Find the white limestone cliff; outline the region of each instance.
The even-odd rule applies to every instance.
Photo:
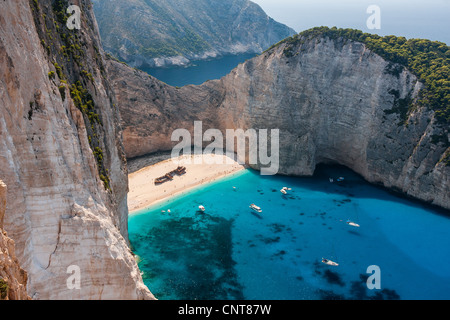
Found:
[[[113,94],[102,70],[103,56],[96,23],[88,0],[71,1],[82,9],[82,29],[73,33],[75,38],[80,40],[83,52],[76,64],[71,55],[61,62],[62,45],[60,32],[67,32],[55,22],[57,16],[51,2],[19,0],[2,2],[0,14],[0,177],[8,186],[8,203],[4,220],[4,228],[15,242],[17,259],[28,274],[27,290],[32,299],[150,299],[154,298],[143,282],[135,259],[128,245],[127,219],[128,213],[126,199],[128,190],[126,161],[123,153],[118,113]],[[75,105],[68,88],[83,73],[81,67],[90,71],[92,80],[83,84],[91,92],[101,124],[90,125],[85,114]],[[99,176],[99,164],[89,142],[93,127],[103,153],[102,165],[109,178],[109,190]],[[74,265],[79,267],[81,288],[72,290],[67,286],[68,268]],[[57,60],[65,76],[65,82],[58,76]],[[61,1],[68,6],[68,1]]]

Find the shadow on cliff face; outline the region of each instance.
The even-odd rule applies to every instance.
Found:
[[[145,235],[136,236],[132,241],[136,253],[148,257],[140,262],[139,266],[144,273],[143,278],[145,283],[152,291],[158,299],[209,300],[226,299],[224,300],[243,299],[242,287],[237,281],[237,277],[234,267],[236,263],[232,258],[232,247],[231,228],[234,221],[203,214],[201,216],[177,218],[163,221],[157,228],[153,228]],[[161,285],[158,289],[152,285],[156,279]]]

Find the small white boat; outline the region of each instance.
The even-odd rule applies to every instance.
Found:
[[[293,188],[284,187],[279,191],[286,195],[287,193],[287,191],[291,191],[292,189]]]
[[[333,178],[329,178],[329,182],[332,183],[334,182],[334,179]]]
[[[262,209],[254,204],[252,204],[251,203],[250,208],[259,213],[263,212],[262,211]]]
[[[354,227],[360,227],[360,225],[356,223],[351,221],[347,221],[347,224]]]
[[[339,264],[335,262],[328,259],[322,258],[322,263],[332,266],[339,266]]]
[[[205,211],[205,207],[202,205],[200,205],[199,208],[200,211],[204,212]]]

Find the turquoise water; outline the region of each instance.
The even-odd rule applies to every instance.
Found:
[[[450,235],[450,218],[446,214],[424,205],[397,196],[365,182],[357,175],[343,167],[320,167],[314,177],[304,178],[261,176],[257,172],[250,170],[199,188],[186,195],[177,197],[164,204],[131,216],[129,220],[130,240],[135,252],[140,258],[140,265],[145,283],[158,299],[199,299],[210,300],[227,299],[292,300],[309,299],[450,299]],[[366,285],[367,267],[377,264],[381,271],[381,290],[369,290]],[[320,262],[323,257],[336,261],[340,266],[329,266]],[[256,203],[263,211],[260,215],[250,210],[250,203]],[[346,177],[343,182],[329,183],[329,177]],[[278,191],[284,186],[292,188],[286,197]],[[345,224],[348,219],[360,224],[359,229]],[[200,203],[206,207],[206,213],[196,211]],[[170,209],[170,213],[160,211]]]
[[[255,54],[241,54],[237,55],[230,55],[221,57],[217,59],[198,61],[194,61],[191,65],[185,66],[178,66],[163,68],[143,68],[142,70],[162,81],[172,86],[179,86],[179,87],[191,84],[199,85],[208,80],[219,79],[227,74],[239,64],[244,62],[249,59],[255,57]]]

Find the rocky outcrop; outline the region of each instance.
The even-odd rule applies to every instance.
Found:
[[[18,0],[2,2],[0,13],[0,161],[0,176],[8,186],[8,204],[4,221],[4,228],[15,242],[18,261],[28,273],[27,292],[34,299],[144,299],[153,297],[143,282],[135,259],[128,246],[127,217],[127,170],[122,144],[118,110],[115,106],[115,97],[106,78],[104,68],[104,56],[90,2],[82,0],[70,2],[81,9],[81,29],[70,30],[66,27],[68,0],[44,1]],[[73,265],[79,269],[80,287],[75,289],[67,285]]]
[[[159,151],[172,150],[171,133],[178,128],[186,128],[193,134],[193,120],[201,119],[205,128],[222,128],[222,120],[218,118],[216,109],[225,95],[224,89],[214,81],[209,81],[201,86],[189,86],[177,88],[168,85],[141,71],[129,67],[113,60],[107,60],[107,70],[115,90],[121,114],[125,152],[128,158],[132,158]]]
[[[203,120],[205,130],[209,128],[228,129],[280,129],[280,174],[291,175],[312,175],[317,165],[321,163],[338,163],[349,167],[369,181],[401,192],[407,195],[450,209],[450,167],[442,161],[448,149],[446,145],[432,142],[434,135],[443,135],[443,128],[437,125],[434,112],[425,107],[417,108],[409,114],[406,126],[395,109],[399,102],[407,100],[414,101],[423,85],[414,74],[403,68],[400,73],[391,72],[392,64],[370,50],[362,43],[341,38],[333,39],[320,37],[312,39],[299,39],[294,45],[283,43],[240,65],[224,78],[207,82],[200,86],[188,86],[177,89],[163,84],[142,72],[133,70],[113,61],[108,61],[108,70],[114,84],[123,118],[124,142],[127,157],[133,157],[168,149],[175,144],[170,141],[172,130],[179,128],[192,129],[194,120]]]
[[[115,56],[135,67],[150,66],[186,65],[193,60],[201,60],[228,54],[251,53],[259,53],[281,40],[294,34],[294,30],[268,17],[259,5],[247,0],[189,0],[185,1],[173,0],[107,0],[94,0],[94,9],[98,20],[104,48]]]
[[[6,209],[6,197],[7,189],[5,184],[0,179],[0,300],[30,300],[30,298],[27,294],[26,288],[27,280],[27,272],[21,268],[15,254],[15,244],[13,240],[7,236],[7,234],[3,229],[3,220]]]

